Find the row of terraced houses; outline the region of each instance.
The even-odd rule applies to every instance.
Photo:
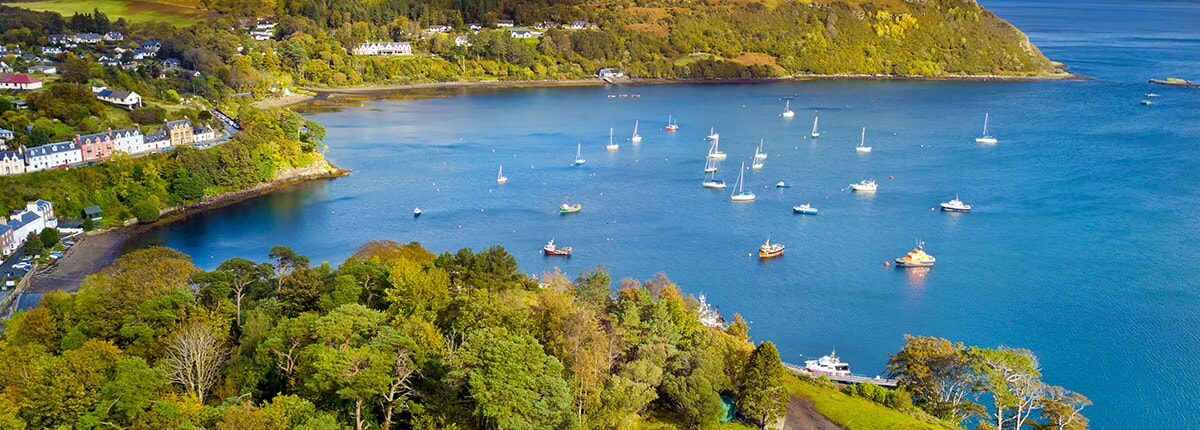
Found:
[[[101,133],[85,135],[76,135],[74,139],[30,148],[18,148],[7,150],[0,150],[0,175],[13,175],[84,163],[101,161],[111,156],[113,152],[120,151],[131,155],[158,151],[185,145],[210,142],[216,139],[215,131],[207,126],[194,127],[188,119],[166,122],[159,132],[143,135],[138,128],[111,130]]]

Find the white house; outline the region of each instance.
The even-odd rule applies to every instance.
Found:
[[[42,53],[46,55],[55,55],[60,54],[64,51],[61,47],[57,46],[49,45],[51,46],[42,46],[41,49]]]
[[[354,54],[359,55],[412,55],[411,43],[407,42],[364,42],[358,47],[354,49]]]
[[[52,34],[47,37],[48,42],[52,44],[63,44],[67,43],[71,41],[71,36],[64,34]]]
[[[572,22],[565,28],[570,29],[586,29],[588,26],[587,21],[577,20]]]
[[[260,41],[271,40],[274,36],[274,30],[252,30],[248,34],[255,40]]]
[[[445,25],[432,25],[428,27],[427,32],[432,33],[446,33],[452,30],[452,27]]]
[[[104,34],[103,39],[107,41],[119,41],[123,40],[123,35],[121,32],[111,31]]]
[[[6,224],[11,230],[13,241],[6,245],[10,248],[3,250],[5,254],[11,254],[17,247],[21,246],[31,233],[37,233],[46,228],[57,228],[58,223],[54,215],[52,203],[40,199],[36,201],[28,203],[24,210],[14,211]]]
[[[204,143],[209,142],[215,140],[215,133],[213,129],[204,125],[199,127],[195,127],[193,131],[193,139],[195,143]]]
[[[0,128],[0,143],[9,140],[14,139],[15,135],[13,131],[2,128]]]
[[[134,109],[141,104],[141,96],[135,92],[124,90],[115,90],[102,87],[93,87],[93,91],[100,100],[122,106],[130,109]],[[134,62],[133,67],[138,66]]]
[[[40,73],[46,75],[52,75],[57,73],[57,68],[52,65],[36,65],[28,68],[30,73]]]
[[[13,68],[4,62],[0,60],[0,74],[14,73],[13,72]]]
[[[474,32],[478,32],[478,31],[482,30],[483,26],[481,24],[477,23],[470,23],[467,25],[468,29]]]
[[[101,35],[96,33],[78,33],[74,35],[74,41],[78,43],[100,43],[103,39]]]
[[[510,36],[514,38],[534,38],[537,34],[526,29],[515,29],[510,31]]]
[[[161,43],[158,41],[141,41],[140,46],[144,49],[149,50],[154,52],[158,52],[161,48]]]
[[[455,37],[454,41],[456,46],[471,46],[470,40],[468,36],[464,35],[460,35]]]
[[[134,128],[115,130],[111,131],[114,151],[122,151],[128,154],[135,154],[149,151],[150,147],[146,143],[144,137],[138,128]]]
[[[510,20],[500,20],[496,22],[496,26],[499,27],[508,27],[510,28],[514,26],[514,21]]]
[[[7,74],[3,75],[0,75],[0,90],[8,89],[30,91],[40,89],[42,88],[42,82],[39,80],[25,74]]]
[[[161,150],[170,146],[171,140],[165,130],[156,133],[148,134],[144,136],[145,145],[149,150],[154,151]]]
[[[277,24],[273,22],[267,21],[258,21],[256,25],[256,29],[261,30],[273,30]]]
[[[619,78],[624,76],[622,72],[618,69],[610,68],[601,69],[597,72],[597,76],[603,78]]]
[[[79,163],[83,161],[83,156],[81,148],[73,141],[67,141],[63,142],[58,142],[27,149],[26,152],[27,172],[33,172],[75,163]]]
[[[26,173],[25,159],[20,150],[13,150],[11,151],[0,151],[0,175],[14,175]]]

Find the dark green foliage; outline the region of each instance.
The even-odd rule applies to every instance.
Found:
[[[94,221],[90,218],[85,218],[82,227],[84,231],[90,231],[94,229],[95,225]]]
[[[151,125],[162,124],[166,117],[166,112],[163,108],[156,106],[147,106],[135,109],[130,112],[130,117],[135,123],[143,125]]]
[[[765,428],[784,416],[790,397],[782,385],[786,372],[779,358],[777,349],[772,342],[762,342],[752,353],[743,370],[737,392],[738,396],[738,406],[741,413],[759,423],[761,427]]]
[[[136,203],[133,208],[133,215],[142,223],[149,223],[157,220],[160,215],[160,209],[150,201],[144,200],[143,201]]]
[[[43,245],[44,248],[47,249],[53,248],[59,241],[59,236],[57,230],[52,228],[44,228],[39,234],[39,240]]]
[[[45,252],[45,247],[37,233],[38,232],[30,232],[26,239],[24,247],[24,253],[27,255],[40,255]]]

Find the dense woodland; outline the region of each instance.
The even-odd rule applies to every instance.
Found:
[[[737,315],[725,329],[705,327],[697,317],[698,302],[661,274],[647,281],[622,280],[616,294],[603,266],[572,279],[557,271],[533,279],[519,270],[513,257],[499,247],[433,255],[416,243],[367,242],[338,267],[315,265],[285,246],[274,247],[264,264],[235,257],[206,272],[196,268],[187,256],[166,248],[148,248],[122,256],[113,266],[87,278],[77,294],[50,293],[40,307],[14,316],[0,344],[0,426],[7,428],[106,428],[331,429],[335,428],[496,429],[635,428],[648,420],[684,428],[716,428],[723,413],[721,394],[735,398],[740,419],[755,425],[774,423],[783,414],[790,395],[783,387],[787,377],[774,344],[750,342],[747,324]],[[1089,404],[1085,397],[1042,382],[1036,357],[1027,350],[968,348],[936,337],[909,337],[887,369],[904,387],[891,392],[867,383],[845,391],[921,419],[927,427],[967,425],[996,429],[1044,428],[1083,429],[1088,421],[1078,411]]]

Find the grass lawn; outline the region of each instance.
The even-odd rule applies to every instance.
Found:
[[[97,9],[107,15],[110,21],[115,21],[120,17],[131,23],[138,23],[154,21],[166,22],[177,27],[186,27],[216,16],[215,12],[198,9],[194,6],[189,6],[141,0],[94,0],[88,1],[66,0],[44,0],[40,1],[16,3],[4,3],[8,6],[23,8],[36,11],[47,11],[59,13],[67,19],[76,13],[89,14]]]
[[[721,58],[713,54],[705,53],[692,53],[675,61],[675,66],[685,66],[700,60],[707,59],[717,59]]]
[[[891,409],[868,400],[847,395],[836,389],[812,383],[800,381],[797,377],[789,376],[786,385],[788,392],[794,397],[810,399],[818,412],[835,422],[849,429],[952,429],[958,427],[947,427],[936,422],[926,421],[899,411]]]

